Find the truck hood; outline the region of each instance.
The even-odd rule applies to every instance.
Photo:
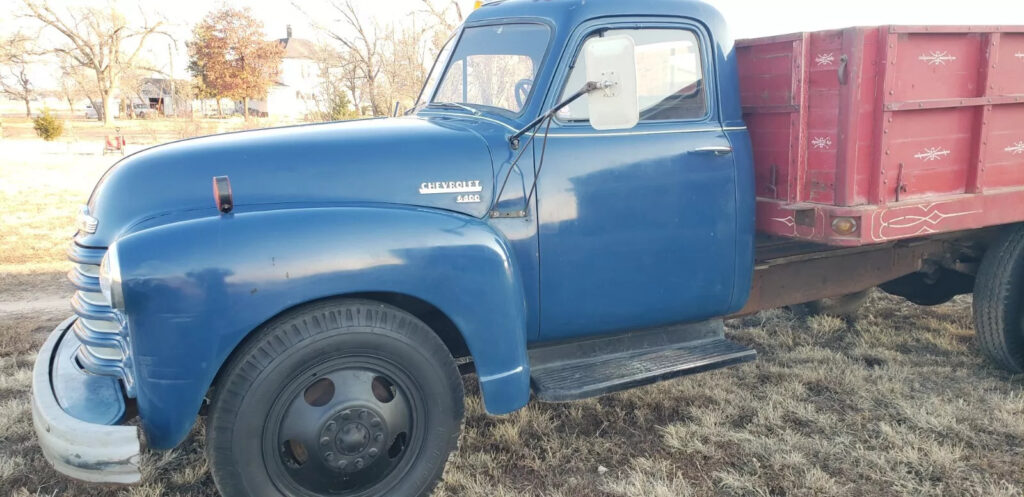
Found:
[[[236,211],[352,203],[384,203],[445,209],[477,217],[484,216],[493,194],[494,174],[490,150],[478,126],[455,119],[430,119],[411,117],[309,125],[242,132],[185,140],[151,148],[123,159],[103,176],[88,202],[89,214],[99,221],[95,234],[78,233],[75,240],[82,246],[105,247],[128,231],[190,218],[217,215],[211,180],[216,176],[229,176]]]

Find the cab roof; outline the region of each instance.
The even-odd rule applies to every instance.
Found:
[[[531,17],[548,19],[558,25],[574,25],[589,19],[610,16],[675,16],[688,17],[712,24],[723,24],[722,16],[716,9],[700,0],[499,0],[485,4],[473,12],[467,19],[467,24],[494,19]]]
[[[466,18],[465,27],[493,23],[530,21],[543,23],[552,27],[550,61],[558,60],[576,28],[587,23],[605,18],[624,18],[633,21],[647,17],[660,19],[673,18],[684,19],[703,26],[710,38],[713,62],[711,70],[717,72],[718,84],[719,116],[724,124],[742,126],[742,110],[739,103],[738,72],[734,58],[734,44],[724,18],[717,9],[701,0],[499,0],[483,5]],[[553,76],[554,63],[547,63],[545,69],[534,78],[541,83],[540,90],[547,92],[546,85]],[[534,99],[524,112],[524,117],[537,116],[541,110],[538,105],[544,99]]]

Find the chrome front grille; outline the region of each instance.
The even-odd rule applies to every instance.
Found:
[[[71,329],[82,344],[76,354],[76,358],[81,368],[92,374],[117,377],[121,379],[128,397],[135,397],[135,384],[130,351],[130,339],[125,321],[122,315],[112,308],[105,296],[101,293],[99,282],[99,270],[105,249],[86,248],[73,244],[68,254],[74,265],[68,277],[77,290],[71,300],[72,308],[78,317]]]

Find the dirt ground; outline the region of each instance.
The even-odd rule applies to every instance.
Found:
[[[567,405],[534,403],[513,415],[498,418],[485,416],[474,378],[467,377],[467,418],[459,452],[452,457],[437,496],[884,496],[1024,496],[1024,379],[988,366],[974,344],[969,297],[935,308],[921,308],[877,292],[856,321],[826,317],[802,318],[778,309],[728,324],[730,337],[760,351],[758,362]],[[184,445],[172,452],[144,454],[144,484],[134,487],[97,487],[78,484],[52,471],[37,447],[32,429],[29,393],[35,351],[52,328],[68,314],[65,253],[77,208],[114,158],[65,144],[11,139],[0,141],[0,414],[0,496],[216,496],[203,453],[202,422]]]

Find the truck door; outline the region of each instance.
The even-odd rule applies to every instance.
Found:
[[[706,319],[727,312],[736,281],[737,177],[729,143],[716,111],[715,85],[707,36],[698,26],[684,24],[630,25],[626,27],[604,26],[576,36],[575,52],[554,83],[566,97],[584,85],[586,72],[580,47],[595,36],[628,34],[635,39],[641,119],[635,128],[624,131],[596,131],[588,125],[586,96],[558,114],[543,145],[538,135],[536,148],[543,148],[544,163],[537,187],[540,265],[541,339],[549,340]]]

